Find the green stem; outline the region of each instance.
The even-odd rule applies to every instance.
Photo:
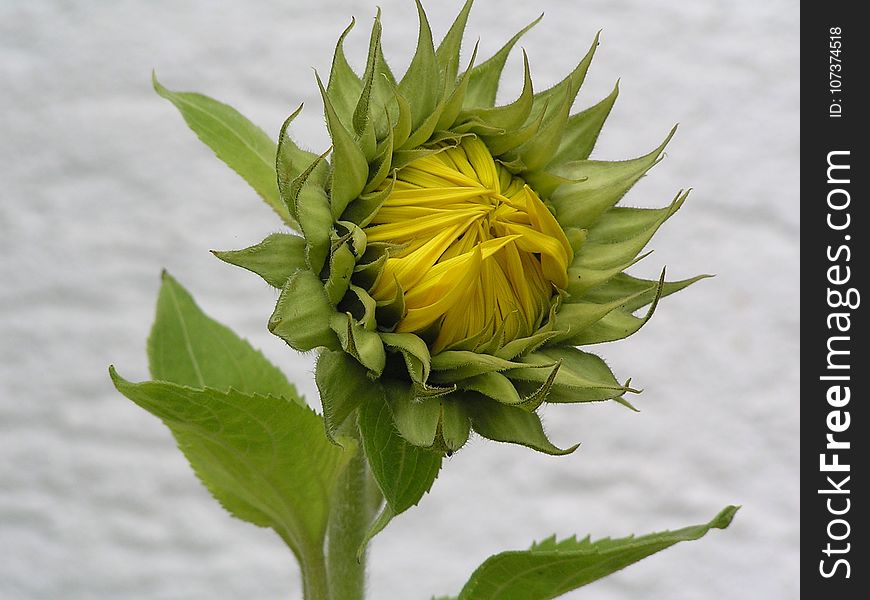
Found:
[[[303,596],[304,600],[330,600],[328,579],[327,574],[326,562],[322,551],[309,553],[307,560],[302,564],[303,582]]]
[[[363,600],[365,595],[365,553],[358,559],[357,554],[373,517],[373,502],[371,496],[371,477],[361,444],[355,418],[350,417],[346,426],[342,428],[340,435],[354,438],[358,445],[358,450],[345,469],[338,482],[331,513],[328,534],[328,551],[327,568],[331,600]]]

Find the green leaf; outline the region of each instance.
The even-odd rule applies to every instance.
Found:
[[[360,408],[359,425],[365,451],[375,479],[385,498],[391,516],[398,515],[419,502],[424,494],[429,491],[440,469],[442,459],[439,453],[412,445],[401,437],[395,427],[391,410],[382,394],[377,399],[368,399]]]
[[[727,528],[739,507],[729,506],[708,523],[644,536],[600,540],[592,543],[588,537],[582,540],[571,538],[557,542],[553,536],[525,551],[508,551],[490,557],[475,571],[459,595],[458,600],[549,600],[590,583],[680,542],[697,540],[713,529]]]
[[[559,165],[572,161],[587,159],[592,151],[602,128],[616,100],[619,91],[618,81],[611,94],[597,104],[569,118],[561,139],[558,150],[550,162],[551,165]]]
[[[269,236],[258,244],[241,250],[231,251],[211,251],[215,256],[223,261],[250,271],[260,276],[269,284],[278,289],[283,288],[290,276],[296,271],[307,267],[305,259],[305,240],[301,237],[288,234],[276,233]]]
[[[547,454],[556,455],[565,455],[573,452],[580,446],[578,444],[563,450],[552,444],[544,432],[540,417],[535,413],[516,406],[507,405],[472,393],[472,397],[467,398],[466,402],[471,418],[471,424],[474,430],[483,437],[495,441],[519,444]]]
[[[322,283],[311,271],[301,270],[289,278],[280,295],[275,309],[267,325],[271,332],[284,340],[292,347],[301,352],[308,351],[321,346],[337,350],[341,345],[330,327],[330,320],[336,312],[327,299]]]
[[[471,70],[468,86],[464,99],[464,107],[468,109],[492,107],[495,102],[500,78],[509,54],[520,38],[543,18],[543,14],[536,19],[516,34],[493,56]]]
[[[271,394],[302,404],[294,386],[260,353],[226,327],[204,314],[186,290],[165,271],[157,303],[156,317],[148,341],[149,368],[153,379],[196,388],[213,388],[222,392],[231,388],[248,393]]]
[[[252,187],[290,228],[298,230],[298,225],[289,212],[278,191],[275,164],[277,149],[275,142],[259,128],[230,106],[198,93],[174,92],[161,85],[156,78],[156,74],[152,74],[152,80],[155,91],[162,97],[172,102],[181,113],[188,126],[194,131],[201,141],[211,148],[217,156],[249,183]]]
[[[194,389],[166,382],[129,383],[110,368],[110,375],[117,389],[135,403],[161,419],[170,429],[198,477],[225,509],[238,518],[265,527],[271,527],[283,538],[303,564],[321,552],[331,503],[331,493],[339,475],[357,448],[350,443],[343,449],[329,443],[323,434],[321,419],[309,408],[279,397],[243,393],[237,390]]]

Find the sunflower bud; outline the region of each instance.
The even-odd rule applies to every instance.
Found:
[[[465,444],[471,429],[492,440],[522,444],[550,454],[565,453],[547,439],[536,411],[543,402],[625,401],[622,395],[637,391],[618,381],[601,358],[576,348],[631,336],[649,319],[660,298],[696,281],[643,280],[626,274],[656,231],[682,204],[688,194],[681,191],[664,209],[616,207],[620,199],[659,160],[673,130],[659,147],[631,161],[605,162],[588,158],[619,91],[573,116],[570,111],[598,44],[598,38],[573,71],[551,88],[535,93],[526,56],[523,89],[516,101],[496,107],[496,91],[507,56],[530,24],[489,59],[476,65],[476,48],[465,71],[459,72],[460,45],[471,4],[469,0],[436,50],[423,8],[418,4],[420,28],[416,52],[405,75],[397,79],[382,56],[380,14],[375,18],[364,73],[354,73],[344,56],[343,43],[354,23],[339,38],[327,86],[318,79],[333,148],[320,156],[300,149],[289,136],[290,115],[281,131],[277,159],[278,187],[291,224],[298,223],[302,238],[280,233],[247,250],[218,254],[223,259],[254,271],[282,290],[268,328],[297,350],[323,349],[317,372],[327,430],[332,435],[366,396],[352,393],[354,382],[381,390],[400,434],[411,444],[451,452]]]
[[[567,287],[567,271],[574,253],[558,222],[531,188],[495,161],[483,141],[469,136],[457,146],[414,161],[397,171],[386,199],[364,232],[369,243],[383,242],[394,248],[369,293],[377,301],[386,301],[402,293],[405,310],[394,331],[415,333],[428,342],[433,354],[449,348],[473,350],[476,344],[490,344],[498,338],[506,342],[530,335],[540,327],[555,296]]]

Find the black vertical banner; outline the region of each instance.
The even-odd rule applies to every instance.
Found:
[[[870,230],[868,218],[868,148],[870,99],[867,80],[870,63],[870,35],[861,3],[816,2],[803,4],[801,32],[801,122],[802,294],[801,490],[801,591],[809,598],[861,599],[870,597],[870,567],[867,562],[870,537],[867,530],[868,494],[868,444],[870,437],[868,395],[861,373],[870,370],[866,302],[870,302],[866,285],[870,259],[867,241]]]

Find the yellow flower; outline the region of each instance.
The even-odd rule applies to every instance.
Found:
[[[416,160],[399,170],[390,186],[391,191],[365,231],[368,242],[385,242],[396,245],[370,294],[377,300],[390,300],[400,289],[408,312],[397,324],[395,331],[415,333],[431,340],[432,352],[460,348],[471,339],[490,339],[501,334],[507,339],[529,336],[540,327],[554,296],[567,288],[567,272],[574,253],[558,222],[537,195],[526,183],[495,162],[487,147],[477,138],[465,138],[459,146]]]

